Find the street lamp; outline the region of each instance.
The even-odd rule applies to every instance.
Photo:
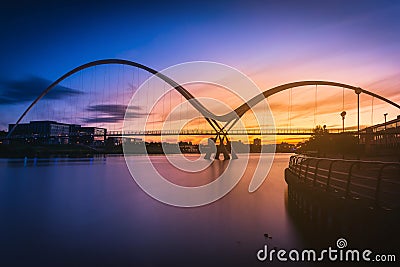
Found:
[[[363,90],[359,87],[355,89],[355,93],[357,94],[357,131],[358,141],[357,156],[358,161],[360,158],[360,124],[360,94],[361,94]]]
[[[342,117],[342,131],[344,134],[345,124],[344,122],[345,120],[346,111],[342,111],[340,114]]]
[[[357,94],[357,130],[358,140],[358,144],[360,144],[360,95],[362,91],[363,90],[359,87],[355,89],[355,93]]]
[[[384,126],[384,130],[385,140],[385,144],[387,147],[387,136],[386,131],[387,127],[386,122],[387,122],[386,118],[388,114],[389,113],[382,114],[384,115],[384,122],[385,120]]]

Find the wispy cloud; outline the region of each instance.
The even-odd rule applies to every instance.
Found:
[[[140,106],[131,106],[127,107],[126,105],[116,104],[98,104],[96,105],[92,105],[87,108],[87,111],[91,112],[94,116],[82,120],[86,123],[115,123],[122,122],[126,116],[126,118],[140,118],[149,114],[142,112]]]
[[[6,105],[23,103],[32,101],[38,97],[51,83],[51,81],[36,76],[32,76],[21,80],[6,80],[0,81],[0,105]],[[78,90],[59,85],[58,85],[49,92],[44,98],[49,99],[55,100],[62,99],[68,96],[75,95],[79,95],[84,93]]]

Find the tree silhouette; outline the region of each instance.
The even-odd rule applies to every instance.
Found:
[[[319,157],[324,157],[328,154],[333,154],[352,155],[357,154],[358,149],[357,142],[357,137],[355,136],[343,133],[341,134],[330,134],[326,126],[317,125],[313,130],[313,134],[308,140],[303,143],[298,151],[301,153],[310,153],[315,154]]]

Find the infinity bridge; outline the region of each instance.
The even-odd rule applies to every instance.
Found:
[[[199,112],[211,128],[210,130],[184,130],[178,131],[172,130],[166,131],[156,130],[124,132],[120,131],[107,131],[107,136],[121,137],[126,136],[148,136],[171,135],[195,135],[214,136],[210,139],[217,145],[217,150],[215,158],[218,159],[221,152],[224,156],[224,159],[237,158],[235,153],[226,147],[229,143],[229,135],[310,135],[314,132],[310,129],[300,129],[292,128],[288,130],[272,129],[254,129],[234,130],[233,127],[245,114],[260,102],[273,95],[286,90],[307,86],[326,86],[337,87],[352,91],[357,95],[358,105],[358,130],[347,133],[360,135],[359,123],[360,119],[359,104],[359,94],[365,94],[383,101],[399,109],[400,105],[386,98],[362,88],[342,83],[327,81],[301,81],[289,83],[277,86],[260,93],[230,112],[222,115],[217,115],[212,112],[184,87],[162,73],[144,65],[131,61],[119,59],[105,59],[87,63],[75,68],[63,75],[47,87],[28,107],[22,114],[8,133],[6,138],[11,139],[15,130],[20,123],[36,104],[67,78],[86,69],[94,67],[104,65],[118,65],[135,67],[153,75],[164,81],[166,85],[170,86],[184,98]],[[103,105],[94,105],[89,101],[89,106],[86,111],[105,112],[98,107],[112,106],[116,108],[115,113],[112,109],[109,113],[115,116],[107,119],[121,118],[119,111],[126,111],[127,105],[122,105],[118,103],[121,96],[118,97],[118,86],[117,89],[116,104],[111,105],[106,98],[112,97],[112,94],[102,96]],[[339,133],[340,129],[330,129],[330,133]],[[87,123],[96,121],[98,118],[91,118],[86,120]],[[211,154],[207,153],[205,158],[210,158]],[[94,91],[96,91],[96,83],[94,83]],[[104,77],[104,84],[106,84],[106,77]],[[80,114],[75,116],[86,117]],[[171,101],[169,105],[171,108]]]

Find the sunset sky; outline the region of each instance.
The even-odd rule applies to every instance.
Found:
[[[364,88],[400,103],[400,2],[391,1],[293,1],[155,1],[138,3],[134,1],[53,1],[14,1],[8,4],[2,4],[0,11],[0,56],[0,129],[7,129],[7,125],[14,122],[35,97],[50,83],[72,68],[93,60],[108,58],[120,58],[138,62],[158,70],[180,63],[199,60],[219,62],[234,67],[249,76],[262,91],[281,84],[302,80],[323,80],[340,82]],[[326,124],[328,128],[341,128],[340,111],[347,110],[346,127],[356,127],[356,95],[350,91],[343,92],[341,88],[319,87],[316,100],[314,86],[279,93],[268,99],[277,128],[294,127],[306,128]],[[383,123],[383,114],[388,113],[388,120],[393,119],[400,115],[399,110],[368,96],[361,95],[361,126]],[[212,88],[192,88],[194,95],[219,95]],[[53,95],[61,107],[63,100],[63,94]],[[66,91],[74,81],[63,85]]]

